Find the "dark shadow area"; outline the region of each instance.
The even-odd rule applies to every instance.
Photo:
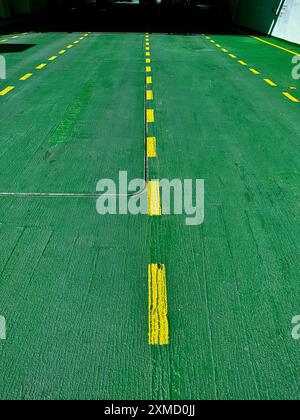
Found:
[[[178,1],[164,0],[159,4],[150,0],[141,0],[141,5],[136,1],[121,1],[101,0],[92,4],[87,4],[83,1],[65,2],[59,8],[56,2],[52,0],[47,13],[32,18],[28,21],[18,25],[13,28],[14,32],[28,31],[39,32],[117,32],[130,32],[143,33],[147,31],[152,33],[181,34],[189,35],[203,33],[242,36],[241,31],[231,23],[231,13],[226,6],[228,2],[220,0],[186,0]],[[244,35],[256,33],[245,29]]]
[[[25,51],[35,46],[35,44],[4,44],[0,45],[0,54],[5,53],[20,53]]]

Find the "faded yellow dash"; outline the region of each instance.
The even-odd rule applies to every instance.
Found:
[[[229,54],[229,58],[230,56],[231,58],[236,59],[237,57],[233,54]]]
[[[268,84],[273,87],[276,87],[278,85],[271,80],[269,79],[264,79],[264,81]]]
[[[70,49],[74,47],[73,45],[69,45],[68,44],[67,49]]]
[[[296,90],[298,89],[294,86],[291,86],[290,89],[292,90]]]
[[[221,48],[221,45],[220,44],[216,44],[217,49],[218,48]]]
[[[169,345],[169,333],[168,310],[167,287],[166,269],[165,265],[159,264],[150,264],[148,267],[148,303],[149,325],[149,345],[161,345],[159,346]]]
[[[152,70],[150,66],[147,66],[146,69],[146,73],[151,73]]]
[[[253,36],[252,37],[252,38],[258,41],[274,47],[278,49],[282,50],[295,56],[297,56],[300,54],[295,52],[278,45],[257,37]]]
[[[59,57],[55,56],[53,56],[49,58],[49,61],[53,61],[57,59]]]
[[[84,37],[81,37],[78,39],[83,40],[84,40]]]
[[[256,75],[260,75],[260,72],[252,68],[249,68],[249,69],[252,73]]]
[[[146,51],[150,51],[150,47],[146,47]]]
[[[13,36],[12,39],[16,39],[20,36],[15,35],[17,36]]]
[[[153,109],[148,109],[146,113],[146,117],[147,123],[153,123],[155,122],[154,111]]]
[[[212,40],[210,42],[214,44],[216,44],[216,41]]]
[[[151,63],[151,59],[146,59],[146,63],[149,64]]]
[[[61,55],[67,52],[65,51],[67,50],[62,50],[60,51],[59,52],[60,56]]]
[[[156,138],[154,137],[148,137],[147,140],[147,154],[148,158],[156,158],[157,155],[156,150]]]
[[[226,49],[222,49],[223,52],[228,53],[228,50]]]
[[[2,43],[4,43],[8,41],[8,39],[4,39],[0,41]]]
[[[153,91],[151,90],[147,90],[146,92],[146,96],[147,100],[153,100]]]
[[[240,60],[237,62],[243,66],[247,66],[247,63],[241,60]]]
[[[146,56],[149,57],[150,57],[151,53],[150,55],[150,52],[146,52]]]
[[[146,79],[146,84],[148,85],[152,84],[152,77],[150,76],[149,75]]]
[[[18,80],[22,81],[25,81],[32,77],[34,75],[31,73],[29,73],[25,75]]]
[[[284,97],[285,96],[293,102],[296,103],[300,103],[300,101],[289,93],[287,92],[283,92]]]
[[[0,96],[4,96],[14,89],[16,88],[14,86],[10,86],[4,89],[5,90],[0,91]]]
[[[73,44],[75,44],[75,45],[79,43],[79,41],[77,39],[76,42],[75,40]]]
[[[206,39],[210,40],[211,38],[208,36],[206,36]]]
[[[156,181],[149,181],[148,184],[148,215],[152,217],[155,216],[161,216],[162,214],[161,204],[160,193],[160,186],[159,181],[155,180]]]
[[[41,64],[35,68],[37,69],[35,70],[40,70],[47,66],[47,64]]]

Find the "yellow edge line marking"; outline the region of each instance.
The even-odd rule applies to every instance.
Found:
[[[168,311],[167,288],[166,269],[165,265],[159,264],[150,264],[148,267],[148,302],[149,324],[149,345],[157,345],[164,346],[169,345],[169,334]]]
[[[53,56],[49,58],[49,61],[53,61],[57,59],[59,57],[55,56]]]
[[[153,100],[153,91],[151,90],[147,90],[146,92],[146,96],[147,100]]]
[[[41,64],[35,68],[37,69],[35,70],[40,70],[47,66],[47,64]]]
[[[150,158],[155,158],[157,157],[156,146],[156,138],[154,137],[148,137],[147,140],[147,157]]]
[[[252,73],[256,75],[260,75],[260,72],[252,68],[249,68],[249,69]]]
[[[287,92],[283,92],[284,97],[285,96],[293,102],[296,103],[300,103],[300,101],[289,93]]]
[[[252,36],[252,38],[258,41],[274,47],[278,49],[282,50],[293,55],[297,55],[296,56],[300,55],[300,53],[298,53],[283,47],[278,45],[262,39],[254,36]]]
[[[33,74],[31,73],[29,73],[25,75],[18,80],[23,81],[25,81],[29,79],[29,78],[33,76]]]
[[[264,79],[264,81],[268,84],[273,87],[277,87],[277,84],[272,81],[273,80],[268,79]]]
[[[148,123],[153,123],[155,122],[154,111],[153,109],[148,109],[146,115],[147,124]]]
[[[14,86],[10,86],[4,89],[5,90],[0,91],[0,96],[4,96],[8,93],[14,89],[16,88]]]
[[[148,186],[148,215],[153,217],[154,216],[161,216],[162,214],[161,204],[160,195],[160,188],[159,181],[149,181]]]
[[[244,66],[247,66],[247,63],[241,60],[237,61],[240,62],[238,63]]]

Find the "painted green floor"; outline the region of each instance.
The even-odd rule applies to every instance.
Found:
[[[291,319],[299,313],[300,231],[300,151],[299,146],[300,108],[281,94],[286,90],[300,99],[300,91],[288,90],[291,85],[300,86],[291,79],[291,56],[248,37],[209,36],[238,57],[234,60],[203,36],[169,35],[154,33],[150,35],[158,154],[155,171],[160,178],[203,178],[206,182],[206,218],[204,226],[187,228],[183,216],[152,218],[145,216],[98,216],[93,199],[0,198],[0,312],[7,320],[7,341],[0,341],[0,399],[27,399],[254,399],[300,399],[299,343],[291,339]],[[143,177],[144,97],[145,46],[144,33],[94,33],[39,71],[33,70],[85,33],[30,33],[20,40],[11,40],[8,45],[26,43],[32,46],[21,52],[1,52],[8,60],[8,80],[0,84],[0,90],[11,84],[16,89],[0,99],[0,192],[95,193],[97,181],[102,178],[117,178],[118,170],[128,170],[130,178]],[[147,265],[154,262],[164,263],[167,269],[170,333],[170,346],[148,347],[148,290]],[[236,59],[245,61],[262,73],[256,76]],[[264,75],[279,85],[272,88],[263,81]],[[18,81],[20,77],[33,71],[34,75],[25,82]]]

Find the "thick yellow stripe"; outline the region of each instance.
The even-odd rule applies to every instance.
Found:
[[[148,215],[153,217],[154,216],[161,216],[162,214],[161,204],[160,195],[160,188],[159,181],[149,181],[148,186]]]
[[[256,75],[260,75],[260,72],[252,68],[249,68],[249,69],[252,73]]]
[[[287,92],[283,92],[284,97],[285,96],[293,102],[296,103],[300,103],[300,101],[289,93]]]
[[[268,84],[273,87],[276,87],[278,85],[271,80],[269,79],[264,79],[264,81]]]
[[[4,89],[5,90],[0,91],[0,96],[4,96],[8,93],[14,89],[16,88],[14,86],[10,86]]]
[[[147,100],[153,100],[153,91],[151,90],[147,90],[146,92],[146,96]]]
[[[254,36],[252,36],[252,38],[258,41],[274,47],[278,49],[282,50],[295,56],[296,56],[300,55],[300,53],[295,52],[291,50],[290,50],[278,45]]]
[[[146,82],[148,85],[152,84],[152,77],[150,76],[146,78]]]
[[[154,137],[148,137],[147,140],[147,154],[148,158],[155,158],[157,157],[156,146],[156,138]]]
[[[25,81],[29,79],[29,78],[33,76],[33,74],[31,73],[29,73],[25,75],[18,80],[23,81]]]
[[[149,345],[169,345],[169,334],[168,311],[167,288],[166,269],[165,265],[159,264],[150,264],[148,267],[148,303],[149,325]]]
[[[154,111],[153,109],[148,109],[146,113],[146,117],[147,123],[153,123],[155,122]]]
[[[35,68],[37,69],[35,70],[40,70],[47,66],[47,64],[41,64]]]

